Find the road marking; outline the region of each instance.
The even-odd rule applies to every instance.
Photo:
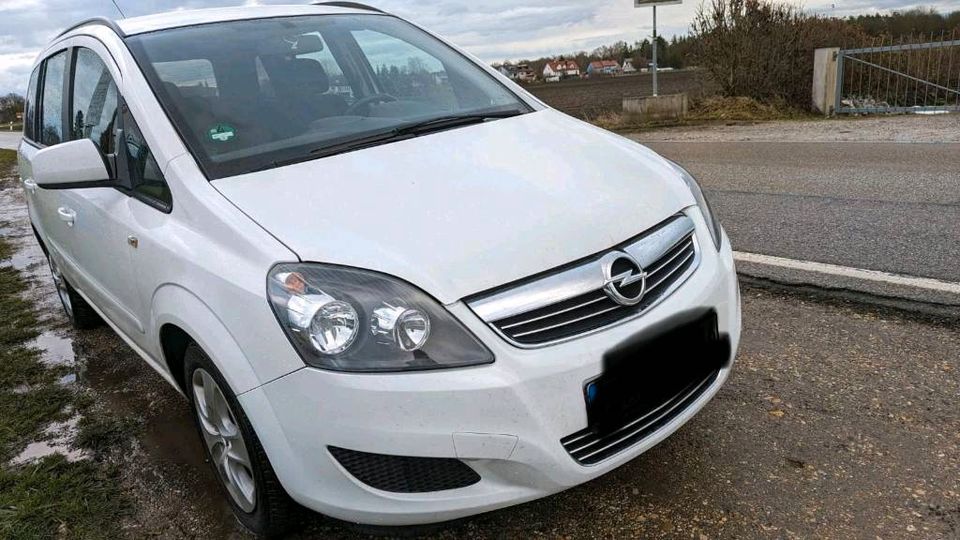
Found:
[[[739,262],[745,262],[803,271],[807,271],[848,278],[853,278],[875,282],[916,288],[960,295],[960,283],[884,272],[810,261],[805,261],[738,251],[734,255],[734,259]]]

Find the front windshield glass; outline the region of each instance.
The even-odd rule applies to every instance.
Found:
[[[475,64],[430,35],[395,17],[380,15],[319,15],[234,21],[159,31],[130,37],[128,43],[163,106],[210,180],[221,178],[353,149],[358,141],[389,142],[390,133],[427,121],[472,115],[496,117],[530,111],[518,97]]]

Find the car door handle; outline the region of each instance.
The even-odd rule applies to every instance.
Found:
[[[76,216],[76,212],[70,208],[64,207],[59,207],[57,211],[60,219],[66,223],[69,227],[73,227],[75,222]]]
[[[33,180],[31,179],[27,179],[23,181],[24,188],[31,193],[34,193],[38,187],[38,184]]]

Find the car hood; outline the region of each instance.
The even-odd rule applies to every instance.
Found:
[[[420,287],[444,304],[606,250],[636,235],[695,202],[673,166],[646,147],[549,109],[279,168],[213,181],[215,188],[304,260],[365,268],[393,275]]]

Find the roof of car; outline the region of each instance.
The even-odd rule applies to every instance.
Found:
[[[326,5],[292,5],[248,6],[191,10],[180,10],[113,21],[96,20],[101,23],[111,22],[125,35],[132,35],[160,30],[215,22],[302,15],[357,13],[369,13],[379,11],[374,8],[359,7],[350,7],[350,2],[343,2],[344,6]],[[82,26],[86,23],[80,23],[77,27]]]

